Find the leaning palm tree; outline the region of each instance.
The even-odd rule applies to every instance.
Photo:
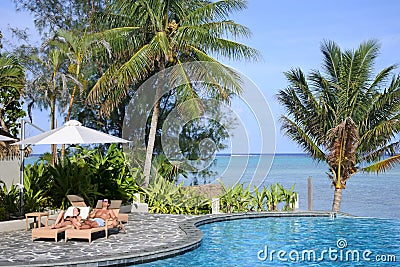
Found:
[[[124,53],[129,57],[116,60],[98,81],[92,89],[88,97],[88,102],[102,102],[101,111],[103,115],[109,114],[117,104],[129,94],[131,86],[136,87],[153,74],[157,72],[161,72],[170,66],[181,65],[186,62],[199,61],[216,62],[226,74],[226,67],[219,63],[213,56],[222,56],[232,59],[255,59],[259,57],[258,51],[235,41],[227,39],[227,37],[248,37],[250,33],[247,28],[227,18],[230,14],[246,7],[246,1],[242,0],[198,1],[181,0],[155,1],[140,0],[136,1],[116,1],[115,12],[102,18],[102,21],[110,21],[113,28],[117,32],[131,25],[132,33],[126,34],[124,38],[118,38],[124,43],[118,43],[119,47],[123,45],[128,48]],[[161,87],[156,87],[155,92],[155,102],[151,118],[144,170],[145,181],[144,186],[149,184],[153,151],[160,108]],[[228,100],[230,93],[239,93],[241,88],[238,80],[232,77],[225,76],[225,81],[231,85],[230,89],[223,86],[217,88],[219,98]],[[196,89],[189,80],[178,95],[184,99],[198,98]]]
[[[371,40],[361,44],[356,50],[350,50],[342,51],[336,43],[327,40],[320,46],[323,54],[323,73],[317,70],[311,71],[307,78],[300,69],[293,69],[285,73],[290,84],[287,89],[278,92],[278,101],[285,107],[287,115],[281,115],[282,129],[286,135],[297,143],[314,159],[327,162],[334,190],[333,211],[340,211],[342,191],[346,186],[347,181],[363,166],[376,162],[394,149],[399,144],[393,139],[400,131],[400,77],[392,74],[396,66],[392,65],[380,71],[377,75],[372,74],[374,63],[379,51],[379,45],[377,41]]]

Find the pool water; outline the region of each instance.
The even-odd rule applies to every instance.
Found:
[[[276,218],[245,219],[207,224],[199,227],[204,234],[202,245],[197,249],[175,257],[139,265],[140,267],[149,266],[211,266],[334,266],[400,266],[400,221],[388,219],[340,217],[336,218],[314,217],[283,217]]]

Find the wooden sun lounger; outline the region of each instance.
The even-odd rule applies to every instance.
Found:
[[[67,197],[70,202],[72,206],[77,207],[85,207],[87,206],[86,203],[85,203],[83,198],[77,195],[67,195]]]
[[[81,239],[88,239],[89,243],[91,243],[92,239],[92,234],[97,232],[104,231],[105,231],[105,235],[107,239],[108,237],[108,230],[114,228],[112,225],[112,219],[105,221],[105,226],[95,228],[85,229],[75,229],[71,228],[66,230],[65,233],[65,242],[67,242],[69,238],[70,239],[74,238]],[[121,200],[111,200],[111,206],[108,208],[113,210],[114,214],[118,217],[121,204]],[[121,221],[119,219],[117,220],[118,224],[115,228],[121,228],[126,234],[126,230]],[[101,208],[101,200],[99,200],[96,206],[96,208]]]
[[[85,207],[87,206],[83,198],[77,195],[67,195],[67,197],[70,202],[72,206],[77,207]],[[119,221],[128,223],[129,218],[127,213],[119,213],[118,217]],[[96,208],[101,208],[101,206],[98,206],[99,202],[98,201]],[[120,200],[116,200],[114,201],[118,201]]]
[[[69,238],[70,239],[74,238],[81,239],[87,239],[91,244],[92,238],[92,234],[98,232],[105,231],[105,235],[107,239],[108,237],[108,229],[114,228],[107,222],[105,226],[95,228],[85,229],[67,229],[65,232],[65,242],[67,242]]]
[[[37,238],[44,238],[55,239],[56,243],[58,241],[58,237],[59,233],[65,232],[68,229],[73,229],[73,225],[68,225],[68,226],[56,229],[54,229],[49,226],[48,227],[49,223],[50,220],[55,221],[55,219],[49,218],[47,217],[46,223],[46,227],[36,228],[32,229],[32,241],[33,241]],[[72,205],[72,206],[77,207],[86,207],[86,205],[84,201],[80,196],[72,195],[68,195],[68,198]]]
[[[33,242],[35,238],[44,238],[55,239],[55,242],[58,242],[58,234],[63,232],[73,227],[69,225],[63,228],[53,229],[49,226],[38,228],[36,228],[32,229],[32,240]]]

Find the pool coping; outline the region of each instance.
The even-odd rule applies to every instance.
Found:
[[[186,234],[185,238],[170,243],[166,245],[155,247],[150,249],[146,249],[136,253],[129,253],[129,255],[121,254],[117,254],[112,257],[102,258],[95,261],[70,261],[68,265],[62,264],[51,264],[54,266],[123,266],[140,264],[168,258],[183,254],[197,248],[201,245],[203,237],[203,233],[196,227],[206,224],[217,222],[244,219],[275,217],[335,217],[339,216],[353,217],[351,214],[339,213],[328,211],[304,211],[284,212],[280,211],[278,212],[255,212],[220,214],[215,214],[203,215],[185,220],[185,221],[179,224],[179,228]]]

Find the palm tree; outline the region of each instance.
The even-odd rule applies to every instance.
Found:
[[[77,93],[84,90],[87,83],[87,79],[82,71],[85,63],[88,63],[91,58],[92,53],[96,50],[104,48],[107,52],[106,55],[111,55],[111,49],[109,45],[105,40],[107,37],[108,32],[100,33],[93,33],[89,34],[85,32],[83,34],[78,32],[61,30],[57,34],[54,40],[50,41],[49,44],[59,48],[61,52],[68,57],[69,61],[68,70],[72,75],[74,83],[73,84],[73,88],[69,96],[69,102],[65,122],[69,121],[70,119],[75,99]],[[62,145],[61,157],[64,158],[65,145]]]
[[[132,27],[132,33],[123,38],[124,45],[130,49],[123,51],[129,55],[125,60],[116,60],[98,81],[92,89],[88,97],[89,102],[102,102],[101,113],[107,115],[123,99],[129,94],[129,86],[138,86],[153,73],[161,72],[170,66],[183,64],[184,62],[199,61],[216,62],[222,69],[226,68],[210,55],[226,57],[232,59],[257,59],[259,55],[257,51],[236,41],[226,39],[227,36],[238,37],[248,37],[250,33],[247,28],[228,19],[230,13],[246,8],[246,0],[223,0],[214,2],[201,0],[196,1],[182,0],[155,1],[139,0],[134,2],[126,1],[116,1],[115,12],[110,15],[102,17],[102,21],[110,21],[112,26],[116,31],[123,30],[128,26]],[[160,109],[160,90],[158,86],[155,90],[155,102],[151,119],[144,169],[145,180],[144,187],[149,184],[151,165],[157,126]],[[197,98],[198,96],[190,80],[183,90],[180,96],[186,99]],[[226,77],[226,83],[231,82],[232,92],[239,93],[241,88],[238,81],[231,77]],[[222,99],[228,100],[230,94],[227,87],[220,86],[218,96]],[[110,91],[110,87],[116,88]]]
[[[83,90],[86,83],[86,79],[83,74],[82,70],[84,66],[83,65],[88,62],[94,49],[102,47],[106,48],[110,56],[111,54],[110,47],[104,39],[106,34],[101,34],[95,33],[91,34],[85,33],[82,34],[77,32],[71,31],[59,30],[55,39],[57,41],[49,42],[61,50],[68,57],[69,61],[68,71],[72,74],[77,82],[75,82],[69,98],[69,102],[65,121],[69,121],[76,95],[81,90]]]
[[[3,135],[14,136],[18,133],[18,125],[16,122],[18,118],[25,116],[25,112],[21,108],[20,99],[23,94],[23,90],[25,86],[25,73],[23,68],[15,56],[8,54],[0,55],[0,131]],[[7,158],[19,155],[19,148],[2,142],[0,148],[0,158]],[[1,34],[0,39],[1,41]]]
[[[27,94],[32,101],[27,105],[31,107],[35,105],[46,108],[50,107],[50,130],[55,129],[56,127],[56,114],[57,102],[58,104],[58,109],[61,113],[63,109],[62,103],[68,98],[68,88],[67,83],[70,82],[73,84],[81,84],[72,75],[63,73],[63,70],[66,66],[66,56],[60,49],[54,48],[50,48],[42,58],[36,55],[31,57],[31,71],[34,75],[33,79],[28,87]],[[51,145],[53,163],[56,163],[57,157],[56,145]]]
[[[380,47],[377,41],[371,40],[360,44],[356,50],[350,50],[342,51],[337,44],[331,41],[326,41],[320,46],[323,54],[323,73],[317,70],[311,71],[307,78],[300,69],[293,69],[285,73],[290,85],[287,89],[278,91],[278,101],[285,107],[287,115],[281,115],[282,129],[286,135],[297,143],[314,159],[327,162],[330,172],[329,176],[335,189],[332,211],[340,211],[342,192],[351,176],[362,169],[359,165],[371,164],[384,157],[386,153],[392,151],[399,143],[392,140],[400,130],[399,112],[400,108],[400,75],[391,75],[396,66],[392,65],[380,71],[377,75],[373,75],[373,66]]]

